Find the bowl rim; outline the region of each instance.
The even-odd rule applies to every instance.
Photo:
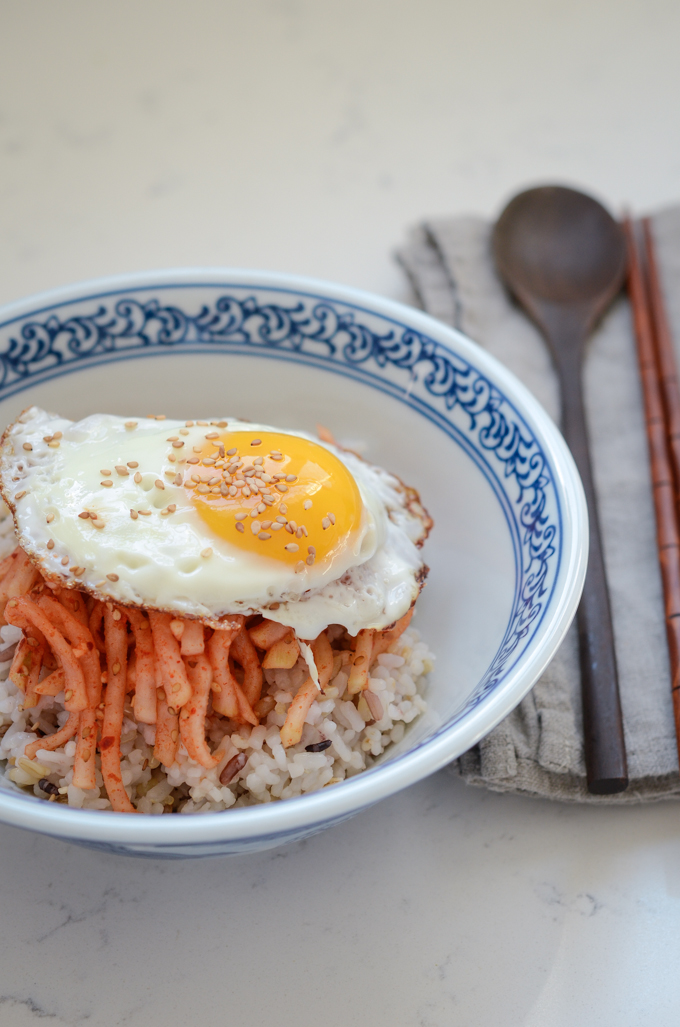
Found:
[[[0,329],[25,316],[82,300],[97,298],[126,289],[219,286],[230,288],[251,286],[332,299],[407,325],[461,356],[498,387],[531,426],[550,464],[562,518],[564,566],[559,569],[563,584],[559,595],[553,594],[531,649],[508,670],[503,686],[490,694],[462,720],[443,728],[412,751],[352,777],[339,788],[327,789],[282,801],[194,816],[156,817],[56,806],[36,797],[0,790],[0,821],[58,837],[122,846],[144,845],[159,848],[272,838],[338,821],[436,772],[485,736],[526,696],[554,655],[574,617],[583,586],[588,554],[588,527],[585,497],[576,466],[559,429],[532,394],[506,367],[461,332],[408,305],[346,285],[286,273],[237,268],[197,267],[161,269],[113,276],[76,283],[24,298],[0,308]]]

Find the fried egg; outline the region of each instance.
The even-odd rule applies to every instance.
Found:
[[[299,638],[314,638],[330,623],[342,624],[354,636],[361,628],[384,628],[402,616],[415,601],[426,572],[419,550],[431,524],[415,493],[391,475],[341,448],[303,434],[228,418],[212,421],[177,421],[157,417],[129,419],[98,413],[76,423],[32,407],[5,431],[0,448],[0,489],[14,516],[19,541],[48,579],[118,602],[169,611],[213,623],[230,613],[261,613],[294,628]]]

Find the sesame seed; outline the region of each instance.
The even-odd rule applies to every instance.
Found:
[[[267,540],[271,538],[271,534],[265,531],[261,531],[258,535],[258,539],[263,541]]]
[[[167,458],[170,463],[174,463],[176,460],[176,454],[170,453]],[[168,468],[165,472],[166,475],[175,473],[175,468]]]
[[[308,499],[304,503],[302,508],[306,511],[313,507],[311,506],[313,505],[312,501]]]
[[[185,421],[185,427],[188,428],[192,427],[194,426],[194,422],[192,421]]]
[[[254,520],[251,526],[251,530],[254,535],[256,535],[260,532],[261,528],[261,524],[258,520]]]
[[[265,531],[271,527],[272,523],[271,521],[262,521],[262,527]]]
[[[120,662],[115,662],[112,667],[112,671],[114,675],[120,673],[121,667]],[[115,611],[113,612],[117,612],[119,611]]]
[[[181,485],[183,480],[182,478],[182,474],[178,472],[173,480],[173,484],[176,486],[180,486]]]
[[[210,432],[205,435],[205,439],[210,440],[215,439],[219,437],[219,433],[217,432]]]
[[[63,433],[61,431],[57,431],[52,435],[53,440],[59,440],[63,437]]]
[[[119,580],[119,576],[114,573],[110,573],[105,576],[110,580],[110,581],[115,582]]]
[[[181,448],[186,444],[182,441],[179,440],[172,443],[173,448],[177,449]]]
[[[297,530],[298,526],[295,520],[291,519],[289,522],[289,526],[292,531],[294,532]]]
[[[31,443],[27,442],[23,443],[23,449],[26,451],[32,451],[33,448]]]
[[[102,529],[105,527],[105,523],[101,518],[96,517],[92,519],[93,526],[97,529]]]
[[[257,510],[260,514],[265,512],[267,508],[265,504],[261,503],[257,505]]]
[[[250,445],[253,446],[258,446],[262,444],[260,439],[252,439]]]
[[[313,565],[315,560],[315,556],[310,554],[307,558],[306,561],[307,565],[311,566]]]
[[[48,436],[44,436],[43,439],[44,442],[48,443],[53,440],[53,436],[49,435]]]
[[[138,484],[142,481],[142,475],[140,472],[136,472],[134,476],[134,482]]]
[[[287,475],[285,479],[288,483],[294,482],[298,479],[296,475]]]
[[[203,484],[199,484],[197,487],[197,491],[202,494],[205,494],[209,492],[209,490],[208,486]]]
[[[243,523],[239,522],[237,523],[236,524],[236,530],[240,532],[244,532],[245,530]]]
[[[200,420],[198,420],[197,422],[196,420],[196,425],[201,426],[208,426],[208,422]]]
[[[286,551],[293,553],[298,551],[299,550],[299,546],[295,543],[289,543],[284,547]]]
[[[132,509],[130,509],[130,513],[131,519],[136,520],[137,520],[139,515],[138,514],[136,510]]]
[[[46,517],[46,523],[51,523],[54,519],[55,515],[53,513],[49,513]]]
[[[247,513],[243,512],[238,512],[235,516],[235,520],[237,521],[241,521],[245,519],[247,517]]]
[[[180,435],[187,436],[189,435],[189,431],[185,429],[180,429]]]
[[[267,506],[271,506],[274,502],[273,498],[268,495],[263,497],[263,503]]]
[[[207,457],[202,460],[203,467],[204,466],[210,467],[214,466],[216,462],[214,458],[210,457]]]
[[[334,513],[329,512],[328,511],[327,516],[329,520],[332,525],[335,525],[336,521],[336,518]]]
[[[49,539],[47,543],[47,547],[50,551],[54,548],[55,544],[53,539]]]
[[[128,429],[133,429],[137,427],[138,422],[134,421],[127,421],[129,422],[125,422],[125,428]]]
[[[263,464],[264,460],[264,458],[260,456],[259,456],[255,458],[254,457],[253,463],[254,465],[259,466]]]
[[[202,451],[202,448],[198,446],[193,446],[195,447],[192,447],[194,453],[198,453],[199,455]]]
[[[212,495],[220,495],[221,493],[221,488],[218,486],[213,486],[210,491]]]
[[[72,699],[73,695],[73,690],[69,689],[65,692],[65,701],[69,701]]]
[[[232,449],[227,450],[227,455],[232,456],[236,454],[238,452],[237,447],[230,448]]]
[[[272,531],[276,531],[280,530],[283,526],[281,523],[277,522],[273,522],[272,524],[271,522],[271,529]]]
[[[201,557],[206,559],[212,556],[213,551],[211,547],[206,547],[201,553]]]
[[[116,465],[115,469],[119,476],[129,476],[129,471],[125,466],[121,465]]]
[[[330,521],[326,516],[322,521],[322,526],[323,530],[325,530],[330,527],[331,522]]]
[[[198,458],[196,457],[192,457],[187,459],[187,463],[192,465],[196,465],[200,462]]]
[[[89,519],[90,515],[88,511],[84,511],[78,514],[78,518],[83,519]]]
[[[50,442],[49,441],[48,446],[50,448],[59,448],[61,442],[54,440]]]
[[[178,436],[171,436],[166,439],[166,441],[171,442],[177,441],[178,440]]]
[[[294,530],[291,524],[290,523],[286,523],[285,528],[289,533],[293,534]]]
[[[184,487],[187,489],[191,489],[195,488],[195,483],[194,483],[190,480],[186,480],[184,483]]]
[[[299,538],[303,537],[304,533],[303,527],[299,526],[296,530],[295,534],[297,538]]]
[[[237,490],[236,486],[232,485],[228,487],[228,493],[231,497],[235,497],[237,494]]]
[[[136,461],[131,461],[127,462],[127,467],[134,469],[138,467],[139,463]]]
[[[308,546],[308,553],[315,556],[316,554],[316,550],[314,546]]]
[[[286,505],[287,504],[281,503],[279,508],[281,513],[282,514],[287,515],[288,510]]]
[[[104,487],[112,487],[113,485],[113,481],[109,479],[100,482],[100,484]]]
[[[104,478],[109,477],[112,473],[110,469],[102,469],[101,468],[100,473]]]
[[[141,515],[145,516],[149,516],[151,515],[151,511],[138,509],[138,513]]]
[[[279,492],[284,493],[288,491],[288,486],[285,484],[281,482],[276,482],[275,487]]]
[[[305,566],[304,562],[301,560],[296,564],[295,569],[295,573],[300,573],[304,571],[305,570]]]
[[[159,421],[165,420],[166,419],[166,415],[155,415],[155,419]]]
[[[176,504],[170,504],[166,507],[169,513],[173,513],[177,510]]]
[[[165,490],[165,485],[163,481],[160,479],[156,479],[154,483],[155,487],[161,490]]]
[[[61,559],[61,563],[64,567],[65,566],[68,564],[69,560],[68,556],[66,556]]]
[[[276,517],[276,521],[283,525],[287,524],[286,518],[280,515]]]

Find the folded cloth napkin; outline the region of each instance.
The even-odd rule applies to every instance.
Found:
[[[613,796],[592,796],[586,789],[577,640],[575,624],[542,678],[518,707],[481,742],[457,760],[457,769],[466,782],[491,789],[569,801],[624,803],[648,801],[680,795],[680,779],[670,691],[670,678],[646,436],[634,338],[628,302],[623,296],[612,307],[590,343],[584,372],[587,414],[612,610],[630,780],[627,791]],[[415,229],[397,256],[408,275],[418,302],[429,313],[464,332],[515,372],[559,424],[559,394],[549,353],[537,330],[510,298],[496,275],[490,248],[490,223],[475,217],[458,217],[430,221]],[[680,207],[656,214],[653,224],[671,326],[680,352]]]

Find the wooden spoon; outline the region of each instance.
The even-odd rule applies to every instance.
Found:
[[[549,345],[559,379],[562,411],[562,430],[580,472],[586,496],[590,528],[590,547],[584,590],[578,612],[585,751],[588,789],[593,794],[611,794],[627,788],[628,776],[611,615],[589,450],[582,389],[582,367],[585,345],[593,329],[623,285],[626,269],[626,244],[620,224],[592,197],[565,187],[549,186],[523,191],[511,201],[500,216],[493,233],[493,250],[500,275],[541,331]]]

